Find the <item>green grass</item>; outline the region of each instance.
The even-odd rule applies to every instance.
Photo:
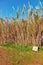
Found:
[[[43,65],[43,47],[40,47],[39,45],[39,51],[37,52],[32,51],[32,47],[34,46],[26,46],[21,44],[11,43],[2,43],[4,44],[0,44],[1,47],[9,53],[7,54],[8,56],[12,61],[12,65],[26,65],[30,64],[28,65],[33,64],[38,62],[38,65],[42,65],[41,64]]]
[[[0,46],[7,47],[7,48],[11,48],[15,49],[19,51],[31,51],[32,50],[32,46],[28,46],[26,45],[13,43],[2,43],[4,44],[0,44]]]
[[[21,44],[19,43],[20,44],[14,43],[4,43],[0,44],[0,46],[7,47],[7,48],[11,48],[15,49],[19,51],[30,51],[28,52],[32,51],[32,47],[34,46],[30,45],[32,46],[28,45]],[[43,47],[39,46],[39,51],[43,51]]]

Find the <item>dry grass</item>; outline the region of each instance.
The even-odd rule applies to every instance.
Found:
[[[43,31],[43,29],[42,29],[42,31],[41,31],[41,29],[40,29],[42,27],[43,28],[43,18],[42,17],[41,18],[39,17],[37,18],[37,16],[36,16],[37,20],[36,19],[33,19],[31,20],[31,18],[28,17],[27,20],[25,20],[23,19],[23,20],[20,20],[20,23],[19,20],[17,21],[16,20],[12,18],[12,22],[9,22],[8,20],[7,21],[6,20],[3,22],[3,19],[0,19],[0,43],[5,43],[5,42],[16,42],[16,43],[22,43],[27,45],[31,45],[31,42],[32,44],[36,44],[37,45],[40,40],[40,36],[42,31]],[[40,34],[39,34],[40,31]],[[42,24],[42,26],[41,25]],[[33,42],[33,41],[35,41]],[[37,44],[36,43],[37,43]]]

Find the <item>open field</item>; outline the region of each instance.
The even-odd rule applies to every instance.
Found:
[[[33,52],[32,50],[32,46],[28,46],[20,45],[12,44],[8,43],[10,44],[6,43],[8,44],[1,44],[0,47],[0,65],[43,65],[43,46],[42,48],[40,47],[39,46],[39,51],[37,52]]]

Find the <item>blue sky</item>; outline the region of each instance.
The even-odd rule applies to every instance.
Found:
[[[30,3],[33,7],[34,10],[35,8],[35,6],[38,5],[38,0],[0,0],[0,17],[3,18],[7,17],[10,18],[13,16],[14,17],[16,17],[16,10],[18,10],[19,15],[20,19],[22,15],[21,14],[19,9],[17,8],[23,9],[24,3],[26,6],[25,12],[26,12],[24,17],[26,17],[28,15],[27,12],[29,7],[28,6],[28,2],[30,2]],[[42,3],[43,6],[43,0],[40,0]]]

